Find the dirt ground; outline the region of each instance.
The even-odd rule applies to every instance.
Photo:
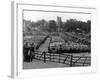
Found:
[[[34,69],[47,68],[56,68],[59,67],[57,68],[64,67],[70,67],[68,65],[60,63],[48,62],[44,63],[43,61],[34,60],[31,62],[24,62],[23,65],[23,69]]]

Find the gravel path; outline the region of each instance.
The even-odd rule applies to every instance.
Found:
[[[47,38],[47,39],[44,44],[43,44],[39,47],[39,51],[43,51],[48,50],[48,47],[50,42],[50,38]]]

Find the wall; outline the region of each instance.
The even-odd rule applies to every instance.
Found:
[[[0,40],[0,55],[1,53],[0,58],[0,80],[11,80],[10,76],[10,72],[11,68],[10,70],[11,65],[10,67],[11,61],[10,62],[11,58],[11,0],[1,0],[0,5],[0,37],[1,35]],[[99,62],[100,60],[99,55],[100,57],[99,49],[100,45],[99,47],[100,41],[99,43],[100,37],[99,38],[100,30],[99,32],[100,28],[99,24],[100,26],[99,20],[100,22],[100,14],[99,16],[100,12],[100,1],[98,0],[28,0],[27,1],[31,2],[41,4],[46,4],[61,5],[66,5],[64,6],[69,5],[84,6],[88,7],[86,6],[90,7],[89,6],[97,7],[97,16],[98,26],[95,26],[96,30],[95,32],[96,34],[95,33],[96,42],[97,46],[94,46],[97,48],[96,52],[98,52],[98,68],[97,73],[85,74],[75,74],[69,75],[57,76],[47,77],[35,78],[35,80],[57,80],[55,79],[60,80],[98,80],[100,79],[99,74],[100,76],[100,71],[99,66],[100,68],[100,62]],[[31,79],[24,79],[27,80],[33,80]],[[25,1],[26,1],[26,0],[23,0]]]

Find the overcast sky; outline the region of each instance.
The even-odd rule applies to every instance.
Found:
[[[63,13],[51,12],[47,12],[33,11],[24,11],[24,19],[28,20],[35,21],[35,22],[39,20],[44,19],[48,21],[51,20],[55,20],[56,21],[57,20],[57,16],[61,17],[62,18],[62,22],[63,20],[64,22],[69,19],[75,19],[83,21],[91,20],[91,14],[87,14],[73,13]]]

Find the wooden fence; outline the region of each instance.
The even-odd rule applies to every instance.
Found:
[[[88,55],[72,54],[70,53],[65,53],[61,54],[59,53],[60,54],[54,53],[50,53],[43,51],[45,52],[40,52],[38,51],[34,53],[34,59],[41,60],[39,61],[44,61],[44,63],[48,62],[52,62],[65,64],[71,66],[69,67],[76,66],[90,66],[91,64],[91,59],[90,54]],[[83,54],[85,54],[84,52]]]

